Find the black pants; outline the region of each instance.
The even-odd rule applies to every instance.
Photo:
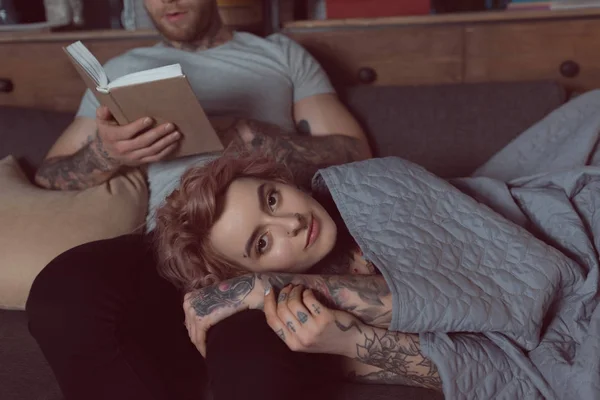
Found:
[[[209,334],[206,364],[189,340],[184,324],[181,295],[157,274],[152,250],[145,237],[132,235],[83,245],[69,251],[58,257],[43,270],[34,282],[27,305],[30,329],[51,366],[67,400],[122,399],[197,400],[205,398],[208,375],[214,400],[259,398],[264,399],[302,398],[314,392],[315,387],[332,379],[326,357],[291,352],[268,327],[261,311],[250,311],[238,314],[213,327]],[[323,398],[327,395],[319,390],[317,397]]]

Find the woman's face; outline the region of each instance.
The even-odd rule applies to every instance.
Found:
[[[211,230],[209,238],[213,247],[230,260],[253,272],[287,272],[298,273],[305,272],[325,257],[333,248],[336,240],[337,230],[336,225],[322,206],[309,195],[293,186],[276,182],[247,178],[241,178],[232,182],[225,195],[223,212]]]

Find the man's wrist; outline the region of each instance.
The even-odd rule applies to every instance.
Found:
[[[88,151],[92,154],[90,162],[94,164],[97,169],[103,172],[107,173],[111,173],[117,171],[122,165],[119,161],[111,156],[105,148],[102,140],[98,134],[97,134],[94,140],[89,143]]]

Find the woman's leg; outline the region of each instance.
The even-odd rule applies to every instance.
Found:
[[[34,282],[27,305],[31,333],[35,337],[52,368],[67,400],[78,399],[92,400],[97,399],[162,399],[166,400],[199,399],[205,379],[204,361],[189,340],[183,323],[182,300],[176,289],[158,276],[152,251],[144,236],[132,235],[87,244],[68,251],[51,262],[40,274]]]
[[[339,378],[335,357],[331,356],[292,352],[267,325],[263,311],[247,311],[235,315],[221,322],[209,331],[207,345],[207,366],[213,400],[243,400],[250,399],[273,400],[287,400],[325,398],[331,399],[326,384],[330,391],[336,389],[329,384]]]

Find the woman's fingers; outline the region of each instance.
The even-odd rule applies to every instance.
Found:
[[[300,285],[301,286],[295,286],[291,291],[287,303],[287,307],[292,314],[300,325],[308,324],[310,318],[312,317],[310,312],[305,306],[303,302],[303,297],[304,287]]]
[[[303,302],[304,306],[308,309],[311,314],[311,316],[315,318],[319,318],[327,309],[324,305],[319,302],[311,289],[308,289],[303,292]]]
[[[276,300],[274,291],[272,288],[268,288],[265,294],[264,305],[264,310],[266,317],[267,323],[276,334],[285,342],[289,338],[289,334],[285,326],[278,317]]]
[[[288,307],[288,304],[291,298],[294,287],[293,285],[288,285],[282,289],[278,297],[277,304],[277,315],[279,319],[291,333],[296,333],[299,326],[299,323]],[[294,294],[296,297],[298,295]]]
[[[291,284],[286,286],[280,291],[280,292],[278,296],[277,301],[278,304],[286,302],[293,287]]]
[[[199,351],[202,349],[198,346],[197,337],[196,325],[195,321],[196,315],[194,310],[189,300],[188,294],[186,296],[186,300],[184,301],[185,323],[188,333],[189,338]]]

